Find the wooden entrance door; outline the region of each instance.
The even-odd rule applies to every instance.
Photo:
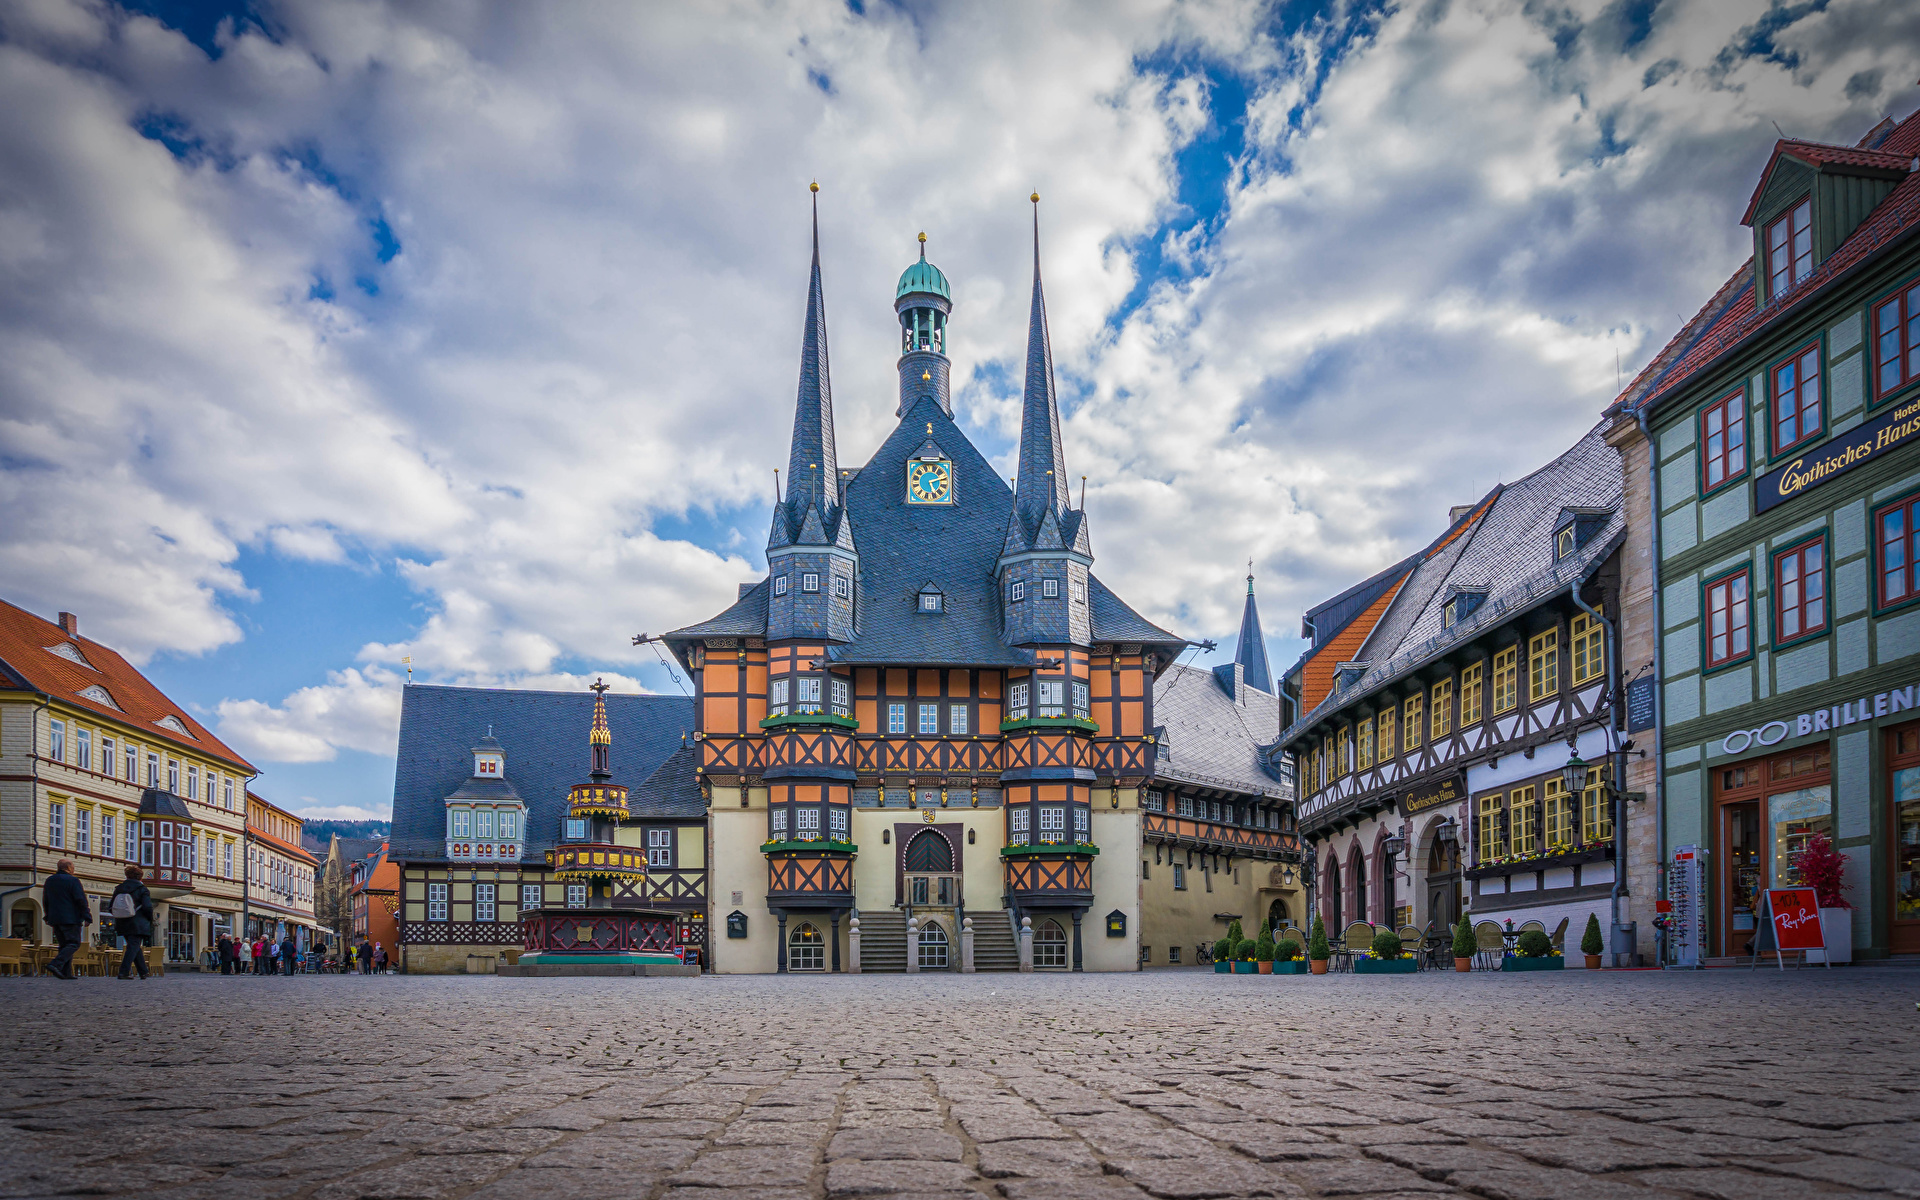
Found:
[[[1427,893],[1429,922],[1450,928],[1458,923],[1460,916],[1460,901],[1461,869],[1458,842],[1442,842],[1436,837],[1427,866]]]
[[[1756,929],[1756,906],[1765,881],[1760,832],[1760,805],[1757,799],[1721,805],[1721,827],[1719,841],[1722,846],[1720,891],[1723,902],[1718,924],[1723,933],[1721,954],[1732,956],[1749,954]]]
[[[1801,882],[1791,860],[1815,835],[1832,833],[1831,772],[1830,747],[1822,743],[1718,768],[1712,770],[1713,804],[1710,831],[1713,858],[1712,941],[1722,956],[1747,954],[1755,932],[1754,906],[1764,888],[1793,886]]]
[[[1892,862],[1891,917],[1891,950],[1895,953],[1920,953],[1920,722],[1887,731],[1889,771],[1890,837]]]

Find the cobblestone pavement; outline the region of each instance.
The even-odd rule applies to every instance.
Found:
[[[759,1200],[772,1197],[987,1196],[1105,1200],[1133,1197],[1719,1197],[1735,1200],[1920,1192],[1920,971],[1859,967],[1848,971],[1287,977],[1223,976],[1194,971],[1098,976],[733,977],[696,979],[309,978],[1,981],[0,1197],[128,1193],[163,1197]]]

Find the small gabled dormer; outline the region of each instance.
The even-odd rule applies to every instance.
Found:
[[[1553,557],[1555,562],[1563,561],[1573,556],[1604,528],[1613,510],[1605,508],[1579,507],[1563,507],[1556,521],[1553,542]]]
[[[923,615],[940,615],[946,611],[946,597],[937,584],[929,581],[919,591],[916,598],[916,611]]]
[[[1479,608],[1487,600],[1488,590],[1485,586],[1456,586],[1450,589],[1442,604],[1442,628],[1450,629],[1464,620]]]
[[[1867,146],[1847,147],[1784,139],[1777,142],[1741,222],[1753,230],[1756,301],[1762,308],[1788,294],[1851,235],[1914,166],[1911,160]]]
[[[1368,660],[1337,663],[1334,674],[1334,684],[1336,692],[1343,692],[1359,682],[1371,664]]]
[[[525,803],[505,777],[505,750],[490,732],[471,748],[473,766],[470,778],[445,799],[446,817],[446,849],[448,860],[464,862],[516,862],[524,850]]]

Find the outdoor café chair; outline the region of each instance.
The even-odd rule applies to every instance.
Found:
[[[1355,922],[1346,927],[1342,940],[1342,952],[1341,969],[1349,970],[1355,957],[1370,948],[1374,930],[1373,926],[1366,922]]]
[[[1505,944],[1502,928],[1494,921],[1482,921],[1474,925],[1476,944],[1476,958],[1481,966],[1486,969],[1493,969],[1498,967],[1504,955]]]
[[[1564,956],[1564,946],[1566,933],[1570,919],[1564,916],[1550,936],[1550,941],[1555,954]]]
[[[23,938],[0,938],[0,971],[16,975],[23,975],[31,962],[25,950],[26,944]]]
[[[1428,964],[1422,962],[1422,949],[1423,935],[1418,928],[1409,924],[1396,931],[1401,942],[1403,954],[1413,958],[1416,963],[1416,970]]]

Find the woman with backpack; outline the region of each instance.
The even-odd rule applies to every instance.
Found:
[[[115,921],[115,932],[123,939],[124,951],[118,974],[120,980],[129,980],[135,967],[143,981],[150,977],[144,949],[153,932],[154,911],[149,891],[142,881],[143,873],[140,867],[130,865],[125,868],[125,879],[114,891],[110,911]]]

